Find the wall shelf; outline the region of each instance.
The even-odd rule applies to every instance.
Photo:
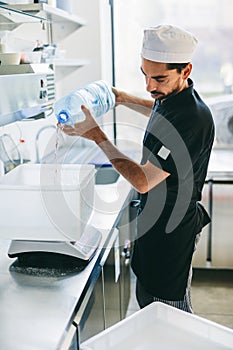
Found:
[[[43,17],[38,16],[34,16],[36,15],[32,13],[25,13],[19,9],[10,7],[9,5],[0,5],[0,30],[3,31],[10,31],[15,29],[19,26],[25,23],[34,23],[47,22],[47,19]]]
[[[56,77],[56,81],[58,81],[70,74],[74,71],[83,66],[88,64],[88,61],[86,60],[74,59],[54,59],[52,62],[54,66],[55,70]]]
[[[6,6],[0,5],[0,23],[1,30],[12,30],[24,23],[44,22],[45,25],[52,25],[52,33],[51,33],[53,42],[57,42],[62,40],[75,31],[87,23],[81,18],[79,16],[73,15],[61,9],[56,8],[48,5],[44,3],[39,3],[37,4],[23,4]],[[1,15],[2,11],[3,15]]]

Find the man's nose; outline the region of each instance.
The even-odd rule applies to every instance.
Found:
[[[157,85],[155,80],[150,77],[146,77],[146,88],[148,92],[154,91],[157,90]]]

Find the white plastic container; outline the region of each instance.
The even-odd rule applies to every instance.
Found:
[[[94,197],[95,171],[94,165],[68,164],[22,164],[17,167],[2,177],[0,181],[0,238],[9,239],[44,240],[48,241],[53,240],[67,241],[79,239],[92,213]]]
[[[202,349],[209,350],[225,350],[233,349],[233,330],[202,318],[177,309],[163,303],[155,302],[131,315],[127,318],[81,344],[81,350],[127,350],[131,349],[138,350],[150,350],[154,349],[163,350],[198,350]]]

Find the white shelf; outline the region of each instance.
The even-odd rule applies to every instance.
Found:
[[[77,67],[82,66],[87,64],[88,62],[87,60],[73,59],[55,59],[50,63],[52,63],[57,67],[67,67],[65,66],[73,67]]]
[[[0,25],[3,29],[3,24],[8,30],[12,30],[20,25],[27,22],[36,22],[37,19],[43,22],[48,25],[52,25],[52,30],[53,42],[57,42],[67,37],[67,36],[86,24],[86,22],[80,17],[67,12],[61,9],[50,6],[44,3],[39,3],[37,4],[27,4],[11,5],[7,5],[6,13],[9,13],[11,9],[13,10],[17,10],[17,13],[12,11],[12,14],[17,18],[16,22],[12,22],[8,23],[8,19],[6,18],[4,23],[1,21]]]
[[[42,17],[47,19],[54,23],[57,22],[73,22],[80,26],[82,26],[86,24],[86,23],[81,17],[74,15],[71,14],[61,9],[48,5],[44,3],[39,3],[37,4],[29,4],[11,5],[8,7],[22,11],[23,13],[27,13],[31,15]]]
[[[9,30],[13,30],[24,23],[34,23],[47,22],[49,21],[45,18],[40,17],[33,14],[27,14],[16,8],[13,8],[9,5],[2,5],[1,3],[0,8],[0,30],[2,31]]]
[[[50,63],[53,63],[55,69],[56,79],[58,81],[66,76],[70,74],[74,71],[83,66],[88,64],[88,61],[84,60],[76,59],[55,59]]]

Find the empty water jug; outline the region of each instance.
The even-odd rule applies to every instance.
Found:
[[[104,81],[100,80],[89,84],[74,91],[55,102],[54,107],[54,112],[59,123],[74,126],[74,124],[85,120],[85,115],[81,109],[81,105],[83,105],[90,110],[93,117],[97,118],[101,116],[106,113],[115,106],[115,95],[112,91],[111,87]]]

